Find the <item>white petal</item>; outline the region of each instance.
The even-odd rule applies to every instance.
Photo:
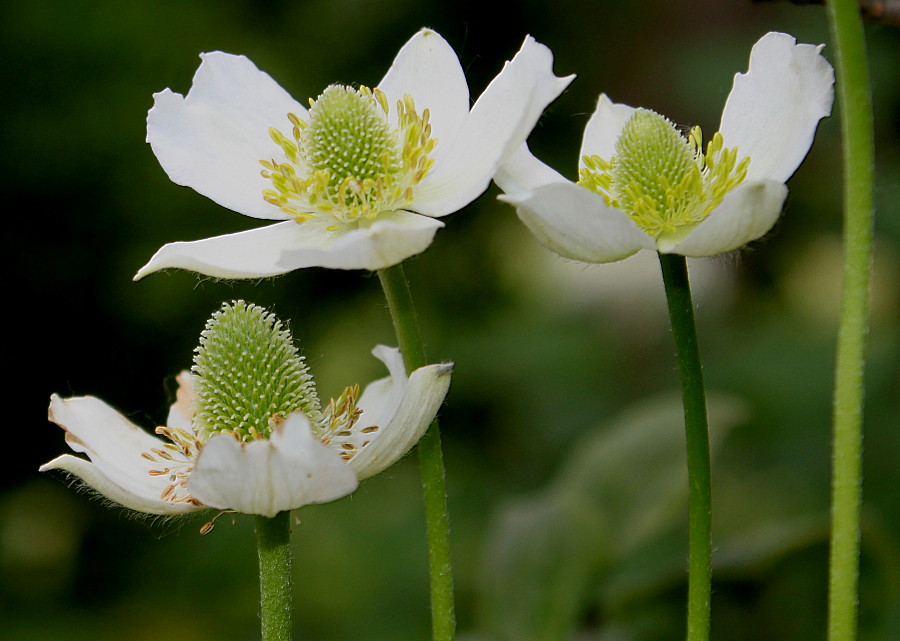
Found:
[[[529,36],[517,54],[492,81],[473,107],[457,137],[451,141],[444,141],[448,148],[441,151],[430,173],[416,189],[414,210],[430,216],[442,216],[458,210],[473,200],[485,190],[500,164],[525,141],[545,107],[558,97],[574,77],[558,78],[552,72],[552,52]]]
[[[386,75],[377,86],[383,91],[388,99],[392,120],[396,120],[396,103],[406,95],[413,97],[417,111],[421,115],[425,108],[429,110],[433,137],[439,141],[450,141],[455,137],[469,112],[469,92],[465,76],[455,52],[440,35],[429,29],[422,29],[409,40],[399,51]]]
[[[64,454],[40,467],[40,471],[60,470],[77,477],[88,486],[110,501],[139,512],[158,515],[170,515],[181,514],[206,508],[188,503],[164,501],[157,496],[149,496],[132,492],[109,479],[98,466],[84,459],[70,455]]]
[[[430,425],[445,397],[450,383],[452,364],[440,364],[430,365],[414,370],[407,380],[399,350],[378,346],[372,352],[388,366],[391,376],[376,381],[367,386],[357,405],[362,411],[357,424],[361,430],[375,425],[379,428],[370,442],[361,449],[349,462],[360,480],[379,473],[392,465],[406,454],[420,439]]]
[[[833,101],[834,70],[821,54],[822,45],[795,44],[795,39],[787,34],[771,32],[762,37],[752,48],[748,73],[735,75],[733,87],[724,107],[720,129],[726,147],[737,147],[741,157],[749,156],[751,160],[748,175],[750,181],[769,179],[784,182],[792,175],[810,149],[819,119],[830,114]]]
[[[156,252],[149,262],[138,271],[133,280],[139,280],[149,274],[166,268],[180,268],[220,278],[257,278],[282,274],[291,270],[278,265],[282,251],[301,242],[305,233],[310,232],[292,220],[245,231],[196,241],[183,241],[166,244]]]
[[[399,349],[378,344],[371,353],[386,366],[389,372],[389,376],[375,381],[367,385],[357,404],[358,408],[362,410],[366,416],[365,421],[368,425],[376,425],[381,426],[388,423],[401,402],[408,379],[402,355]]]
[[[161,501],[160,496],[169,483],[166,476],[150,476],[149,471],[160,466],[140,456],[145,452],[162,447],[164,442],[136,426],[114,409],[99,399],[90,396],[65,399],[53,394],[48,417],[66,431],[66,440],[72,450],[87,454],[91,463],[69,456],[62,456],[43,466],[41,470],[62,469],[79,476],[88,484],[111,500],[136,510],[157,514],[178,513],[188,511],[197,507]],[[84,461],[79,464],[71,459]]]
[[[309,221],[299,224],[291,220],[251,230],[201,240],[166,244],[139,270],[134,279],[139,280],[149,274],[166,268],[180,268],[220,278],[256,278],[280,275],[297,269],[316,266],[341,269],[381,269],[395,264],[426,249],[443,223],[423,216],[400,211],[383,214],[370,226],[341,233],[328,230],[326,221]]]
[[[213,52],[201,55],[202,62],[194,77],[192,87],[186,97],[167,89],[154,95],[155,102],[147,117],[147,139],[163,168],[174,183],[190,187],[223,206],[251,217],[281,220],[289,216],[262,199],[262,191],[272,184],[260,175],[260,160],[271,159],[285,160],[282,150],[270,137],[269,128],[274,127],[288,135],[293,126],[287,118],[289,112],[305,118],[307,111],[269,76],[261,71],[246,57]]]
[[[337,453],[322,443],[311,434],[308,419],[301,413],[295,413],[274,429],[270,439],[241,443],[230,434],[220,434],[213,437],[204,445],[187,485],[192,496],[207,505],[220,509],[230,509],[245,513],[272,517],[280,512],[295,509],[308,504],[328,502],[346,496],[357,487],[356,475]]]
[[[613,262],[630,256],[641,249],[655,249],[654,241],[621,211],[607,206],[599,195],[573,183],[552,183],[518,195],[501,195],[499,199],[514,205],[519,216],[540,243],[549,249],[564,257],[591,263]]]
[[[178,384],[176,395],[176,401],[171,405],[166,424],[169,427],[184,430],[190,432],[192,426],[194,411],[194,402],[196,395],[193,388],[193,376],[189,370],[182,370],[175,379]]]
[[[162,446],[164,442],[131,422],[113,408],[98,398],[90,396],[63,399],[54,394],[51,398],[48,418],[66,431],[66,441],[74,451],[88,454],[92,461],[102,467],[115,482],[127,485],[133,491],[140,492],[144,487],[157,496],[167,484],[164,480],[155,493],[153,485],[161,480],[149,476],[148,471],[156,466],[140,455]]]
[[[786,185],[773,180],[743,184],[728,194],[720,205],[682,241],[674,247],[659,247],[660,251],[666,253],[676,253],[688,256],[709,256],[737,249],[767,233],[779,217],[788,191]]]
[[[518,194],[525,191],[529,191],[541,186],[552,183],[564,183],[569,182],[566,178],[532,155],[526,143],[525,143],[512,153],[506,162],[502,164],[494,176],[494,180],[502,190],[508,194]]]
[[[579,158],[579,167],[583,167],[582,157],[587,156],[598,156],[605,160],[610,160],[615,153],[615,144],[624,126],[634,113],[635,108],[621,103],[613,103],[605,94],[601,94],[596,108],[585,127]]]
[[[382,214],[369,226],[339,234],[324,233],[315,239],[310,238],[304,239],[304,244],[286,249],[277,263],[284,272],[306,267],[317,266],[335,269],[356,269],[377,270],[387,268],[423,251],[430,245],[437,230],[445,225],[441,222],[428,217],[404,211],[395,211]]]

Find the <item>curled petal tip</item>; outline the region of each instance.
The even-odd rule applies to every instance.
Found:
[[[438,365],[435,372],[435,378],[437,378],[448,375],[452,373],[454,367],[454,363],[450,362],[451,363],[443,363]]]

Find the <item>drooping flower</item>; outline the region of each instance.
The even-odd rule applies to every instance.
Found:
[[[52,395],[49,417],[66,431],[66,441],[74,451],[88,455],[88,460],[67,453],[43,465],[40,470],[64,470],[109,500],[142,513],[172,515],[208,508],[268,516],[305,505],[332,501],[351,493],[360,481],[386,469],[410,450],[431,423],[449,387],[451,364],[429,365],[415,370],[407,377],[399,350],[378,345],[372,353],[386,365],[391,375],[368,385],[360,397],[359,386],[352,386],[322,408],[306,364],[279,320],[261,308],[241,301],[226,305],[210,319],[197,348],[192,371],[178,375],[179,388],[165,425],[155,430],[163,439],[150,435],[101,400],[90,396],[65,399]]]
[[[695,126],[686,138],[668,119],[651,111],[611,102],[604,93],[586,127],[581,148],[578,183],[569,181],[533,156],[524,143],[499,170],[495,180],[505,193],[499,199],[514,205],[520,218],[544,246],[565,257],[593,264],[621,260],[645,248],[688,256],[708,256],[736,249],[768,232],[779,216],[788,190],[784,184],[807,155],[820,119],[830,114],[833,100],[834,70],[821,54],[822,46],[799,44],[790,35],[772,32],[761,38],[752,49],[748,72],[736,75],[718,130],[704,150],[701,130]]]
[[[544,108],[562,92],[573,77],[558,78],[552,73],[552,52],[529,37],[470,109],[468,86],[457,56],[438,33],[424,28],[405,44],[376,88],[330,85],[306,109],[245,57],[216,52],[204,54],[187,97],[168,90],[155,94],[155,106],[149,111],[147,139],[166,173],[176,184],[189,186],[225,207],[251,217],[283,221],[248,231],[197,241],[166,244],[137,272],[136,280],[158,270],[175,267],[223,278],[252,278],[277,275],[308,266],[375,270],[389,267],[427,248],[442,223],[436,219],[464,207],[485,190],[499,165],[525,140]]]

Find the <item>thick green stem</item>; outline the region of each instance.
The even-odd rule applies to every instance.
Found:
[[[453,584],[445,474],[438,422],[436,418],[418,445],[418,449],[423,487],[429,558],[433,641],[452,641],[455,635],[455,622]],[[391,315],[407,373],[427,364],[416,312],[402,265],[397,265],[378,272]]]
[[[874,140],[871,95],[863,29],[856,0],[829,0],[829,18],[834,41],[838,100],[841,111],[844,169],[844,277],[842,311],[837,346],[833,415],[832,513],[829,590],[828,641],[853,641],[857,636],[857,615],[860,529],[859,519],[862,496],[862,423],[864,403],[864,364],[869,312],[869,285],[871,272],[873,224]]]
[[[256,533],[259,553],[262,641],[290,641],[292,637],[291,630],[292,608],[292,560],[290,542],[290,512],[285,511],[272,518],[256,516]]]
[[[692,300],[685,257],[673,254],[659,254],[681,382],[685,421],[689,491],[689,566],[687,632],[687,641],[708,641],[710,629],[711,561],[712,548],[711,537],[711,505],[710,450],[706,402]]]

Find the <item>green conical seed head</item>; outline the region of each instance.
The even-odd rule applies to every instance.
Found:
[[[262,308],[239,300],[222,306],[208,321],[195,351],[193,370],[196,395],[194,425],[198,433],[208,437],[219,432],[232,432],[243,441],[268,437],[272,420],[299,410],[307,414],[313,423],[321,419],[321,410],[314,383],[303,358],[294,344],[290,333],[275,316]]]
[[[616,162],[613,170],[612,183],[615,197],[622,209],[630,213],[647,208],[645,204],[636,201],[635,195],[641,195],[652,203],[660,214],[668,209],[664,181],[671,185],[677,185],[695,165],[694,152],[689,142],[668,119],[650,110],[637,109],[624,127],[616,143]]]
[[[330,184],[335,188],[346,178],[350,177],[358,180],[385,178],[399,170],[401,164],[394,137],[377,103],[372,97],[350,87],[339,85],[330,85],[310,107],[308,124],[303,131],[303,150],[307,161],[314,170],[326,170],[330,172]]]

